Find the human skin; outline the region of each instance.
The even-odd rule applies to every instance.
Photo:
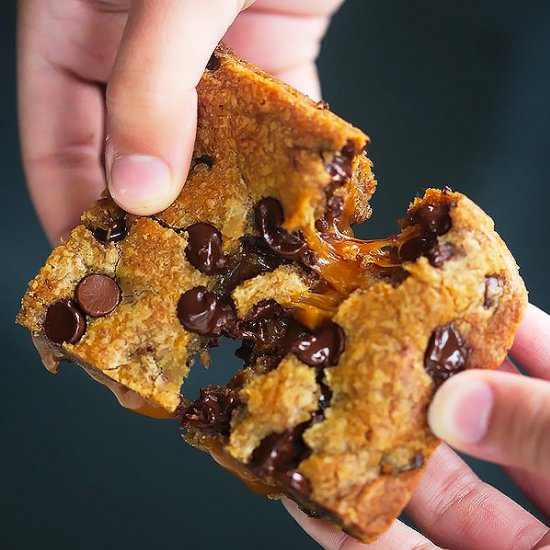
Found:
[[[32,200],[51,242],[55,244],[77,224],[80,215],[103,191],[107,182],[112,196],[121,207],[134,214],[153,214],[167,207],[179,194],[187,175],[195,137],[197,106],[196,86],[215,47],[222,38],[241,55],[315,98],[320,96],[315,60],[331,15],[343,0],[149,0],[21,0],[19,4],[18,39],[18,97],[22,158]]]
[[[21,144],[24,167],[33,202],[52,243],[56,242],[78,223],[80,215],[108,186],[113,197],[123,209],[138,214],[152,214],[168,206],[181,190],[187,174],[195,137],[196,119],[196,85],[216,44],[223,37],[239,54],[312,96],[321,97],[315,62],[330,17],[343,0],[145,0],[22,0],[19,4],[18,55],[18,91]],[[459,374],[439,388],[430,410],[429,421],[434,433],[464,452],[506,465],[507,473],[544,514],[550,514],[550,482],[546,476],[550,466],[550,322],[546,314],[530,305],[511,353],[532,377],[521,376],[507,359],[500,372],[471,371]],[[423,535],[398,522],[378,541],[368,547],[316,520],[306,517],[288,500],[284,505],[308,533],[326,548],[344,549],[377,548],[391,549],[436,548],[435,544],[464,549],[495,548],[542,548],[550,543],[547,527],[499,491],[482,482],[445,443],[435,454],[407,510]]]

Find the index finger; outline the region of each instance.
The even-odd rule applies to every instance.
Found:
[[[513,359],[518,361],[523,368],[532,376],[550,381],[550,316],[533,304],[529,304],[525,311],[523,320],[516,334],[515,340],[510,352]]]

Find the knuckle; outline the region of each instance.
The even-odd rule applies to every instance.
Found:
[[[449,473],[441,485],[440,489],[436,497],[437,500],[433,509],[432,522],[434,524],[438,523],[448,512],[459,505],[467,496],[471,494],[481,482],[469,469],[457,468]]]

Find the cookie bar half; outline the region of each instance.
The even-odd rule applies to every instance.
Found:
[[[199,123],[192,168],[182,194],[171,207],[153,218],[126,215],[107,196],[86,213],[67,241],[55,249],[25,295],[18,321],[29,329],[47,367],[54,372],[60,360],[74,361],[111,389],[125,406],[153,416],[179,417],[188,442],[204,450],[257,491],[273,496],[286,494],[312,514],[327,519],[364,541],[372,540],[387,528],[405,505],[437,443],[427,426],[426,411],[437,385],[463,368],[497,368],[509,349],[526,300],[526,292],[513,259],[487,215],[462,194],[432,189],[411,205],[398,235],[367,241],[355,239],[351,226],[370,216],[369,200],[377,185],[364,152],[369,138],[324,108],[224,50],[217,49],[199,86]],[[238,353],[244,365],[226,385],[203,388],[198,399],[190,403],[179,390],[195,355],[216,344],[222,336],[243,341]]]

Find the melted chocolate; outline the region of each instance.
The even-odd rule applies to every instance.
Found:
[[[452,322],[450,324],[437,327],[433,332],[431,336],[425,354],[424,367],[437,386],[453,375],[461,371],[466,369],[469,357],[470,351],[459,332]]]
[[[188,237],[188,244],[185,250],[186,256],[190,263],[200,271],[208,275],[211,275],[223,271],[227,263],[227,259],[222,250],[222,237],[220,232],[213,226],[207,223],[197,223],[187,227]]]
[[[240,403],[233,390],[212,386],[205,388],[201,388],[199,398],[189,405],[183,413],[181,423],[182,427],[186,429],[193,428],[204,432],[210,435],[220,434],[228,436],[230,432],[230,422],[232,413]]]
[[[340,356],[345,348],[345,334],[341,327],[332,323],[314,333],[302,337],[294,341],[291,345],[289,351],[293,352],[303,363],[311,366],[322,367],[333,366],[337,364]]]
[[[442,235],[448,232],[453,224],[450,215],[450,208],[455,205],[451,203],[449,204],[442,204],[438,205],[424,204],[413,210],[409,216],[408,221],[410,225],[420,225],[427,233],[431,233],[437,235]]]
[[[352,171],[353,159],[355,155],[355,147],[352,141],[348,141],[346,145],[342,149],[340,153],[334,156],[331,162],[325,165],[326,170],[330,176],[333,183],[340,185],[342,185],[350,179],[352,175]]]
[[[311,452],[303,440],[303,434],[311,422],[305,422],[292,429],[279,433],[274,433],[264,438],[258,447],[254,450],[249,464],[252,470],[261,476],[266,476],[283,473],[287,472],[296,468]]]
[[[241,239],[242,251],[239,259],[229,265],[221,281],[221,286],[226,293],[230,293],[233,289],[244,281],[264,273],[272,271],[284,263],[284,260],[278,256],[268,247],[263,239],[251,236],[246,236]]]
[[[313,261],[313,254],[301,236],[296,234],[290,233],[281,227],[284,219],[282,206],[277,199],[270,197],[258,202],[255,209],[256,224],[261,235],[270,248],[278,255],[286,259],[303,263],[306,265],[311,265]]]
[[[218,297],[204,287],[200,286],[189,290],[180,297],[177,307],[177,316],[183,326],[190,331],[205,336],[217,336],[230,333],[233,329],[236,318],[236,313],[232,304]]]
[[[116,243],[124,239],[127,235],[128,230],[127,223],[125,218],[120,218],[118,219],[113,219],[109,220],[107,227],[99,226],[91,229],[93,237],[104,244]]]

